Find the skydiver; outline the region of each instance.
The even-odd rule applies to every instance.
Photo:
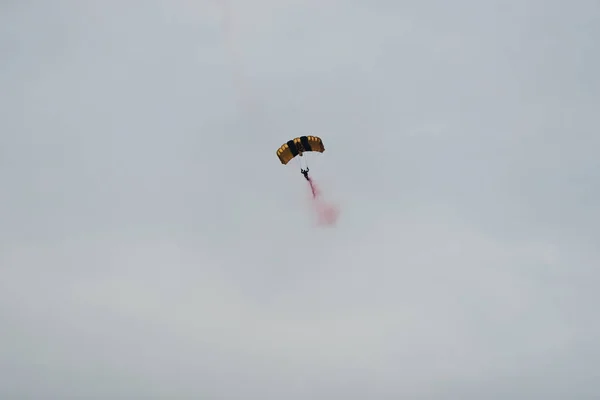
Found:
[[[307,181],[311,180],[310,179],[308,175],[309,170],[308,166],[306,170],[302,169],[301,168],[301,173],[302,173]]]

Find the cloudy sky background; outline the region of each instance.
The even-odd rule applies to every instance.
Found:
[[[3,1],[0,6],[0,395],[4,399],[367,399],[597,399],[600,395],[600,322],[598,316],[600,268],[599,110],[600,98],[600,3],[594,0],[380,1],[322,0],[201,0],[41,1]],[[305,184],[295,165],[281,166],[274,152],[285,140],[301,134],[317,134],[325,140],[326,154],[310,159],[313,175],[342,212],[336,227],[316,227]]]

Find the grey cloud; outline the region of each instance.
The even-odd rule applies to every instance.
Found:
[[[568,5],[559,1],[362,2],[356,1],[154,1],[142,2],[13,2],[0,5],[0,114],[0,268],[0,397],[10,399],[71,398],[239,398],[590,399],[598,397],[599,325],[596,314],[599,255],[598,126],[598,3],[589,0]],[[330,200],[342,208],[337,227],[317,228],[302,178],[294,166],[281,167],[274,150],[289,137],[309,132],[323,137],[328,151],[310,159],[311,170]]]

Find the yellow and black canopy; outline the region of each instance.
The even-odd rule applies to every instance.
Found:
[[[277,151],[277,155],[281,162],[281,163],[285,165],[295,157],[299,155],[300,157],[305,152],[309,152],[313,151],[323,153],[325,149],[322,141],[319,137],[313,136],[302,136],[293,139],[282,145]]]

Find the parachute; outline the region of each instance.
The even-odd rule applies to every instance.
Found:
[[[290,140],[282,145],[276,152],[279,159],[283,165],[287,165],[291,160],[299,156],[298,160],[299,162],[302,174],[308,183],[312,194],[313,204],[319,220],[319,224],[333,225],[336,223],[339,212],[337,206],[324,202],[321,195],[321,192],[313,180],[309,175],[309,169],[305,159],[302,153],[309,152],[316,152],[323,153],[325,150],[322,140],[318,137],[314,136],[302,136]]]
[[[322,140],[318,137],[314,136],[302,136],[293,139],[282,145],[277,151],[277,155],[283,165],[287,165],[291,160],[297,156],[302,157],[303,152],[318,152],[323,153],[325,150]]]

